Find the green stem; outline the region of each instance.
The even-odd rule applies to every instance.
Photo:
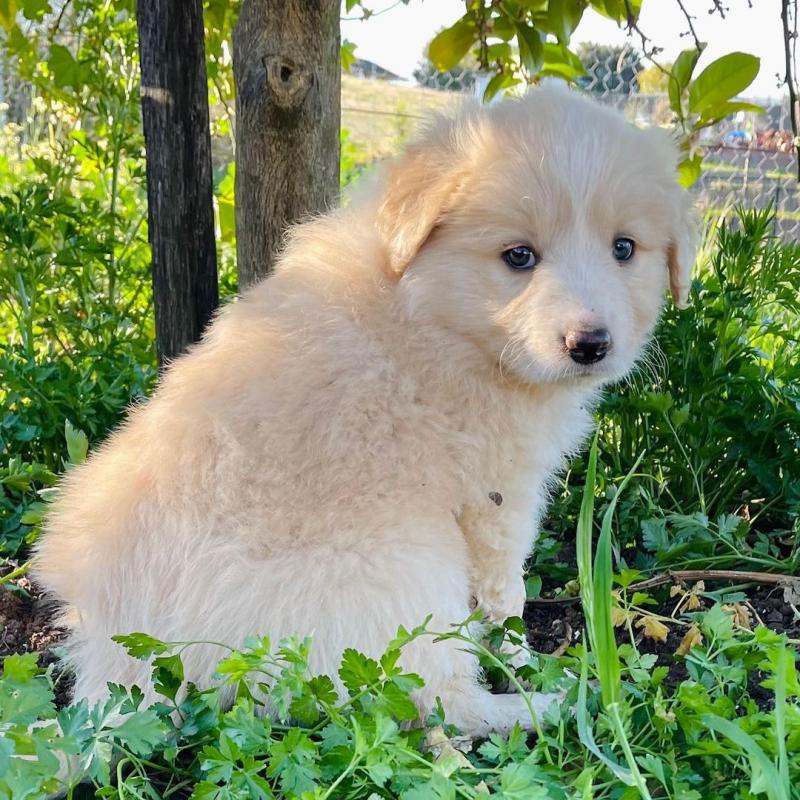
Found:
[[[624,729],[619,712],[619,704],[615,702],[610,704],[606,708],[608,711],[633,778],[637,788],[641,796],[645,800],[652,800],[644,780],[639,770]]]

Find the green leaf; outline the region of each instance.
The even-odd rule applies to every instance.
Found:
[[[419,715],[419,710],[407,693],[402,690],[395,682],[389,682],[383,688],[378,703],[378,707],[382,708],[390,716],[401,721],[410,721],[416,719]]]
[[[609,0],[590,0],[590,6],[599,13],[617,22],[626,22],[629,8],[635,20],[638,18],[643,0]]]
[[[0,0],[0,24],[6,31],[10,31],[14,25],[17,9],[17,5],[16,0]]]
[[[166,736],[167,728],[165,724],[152,709],[148,709],[124,716],[124,721],[113,729],[113,738],[126,744],[131,751],[140,756],[148,756],[153,750]]]
[[[62,45],[52,44],[50,48],[50,56],[47,63],[55,84],[58,88],[71,87],[77,89],[82,85],[82,70],[70,51]]]
[[[729,640],[733,634],[733,622],[731,617],[718,602],[704,615],[701,621],[701,627],[704,634],[708,637],[723,641]]]
[[[38,662],[38,653],[32,652],[23,654],[13,654],[6,656],[3,660],[3,678],[12,680],[23,683],[29,681],[39,673]]]
[[[661,553],[669,547],[669,537],[667,533],[667,521],[662,517],[654,517],[650,519],[645,519],[641,521],[640,525],[642,533],[642,544],[652,553]]]
[[[320,713],[315,698],[310,694],[305,693],[299,696],[293,697],[289,707],[289,712],[292,718],[297,720],[305,725],[312,725],[319,719]]]
[[[180,654],[158,656],[153,660],[153,679],[155,691],[161,695],[174,701],[181,686],[184,678],[184,669]]]
[[[455,787],[450,779],[439,773],[434,773],[429,781],[420,781],[414,786],[403,791],[400,796],[401,800],[456,800],[456,794]]]
[[[49,0],[23,0],[22,5],[22,11],[25,18],[31,21],[41,21],[47,13],[50,13],[52,9]]]
[[[25,525],[39,525],[43,521],[47,506],[45,503],[39,502],[34,502],[27,507],[20,517],[20,522]]]
[[[382,670],[376,661],[351,648],[347,648],[343,653],[339,675],[346,688],[352,692],[357,692],[363,688],[378,683],[382,676]]]
[[[327,705],[331,705],[337,702],[338,696],[334,685],[331,679],[326,675],[321,675],[311,678],[308,682],[308,687],[311,692],[318,701]]]
[[[521,63],[529,76],[535,76],[540,70],[543,63],[543,44],[541,36],[538,30],[522,22],[515,22]]]
[[[518,763],[506,765],[501,772],[500,781],[500,792],[496,796],[505,800],[546,800],[550,795],[546,788],[539,782],[541,773],[540,769],[536,766],[531,764]]]
[[[456,66],[467,53],[475,41],[476,31],[473,20],[466,15],[460,19],[453,25],[437,34],[430,43],[428,49],[428,57],[436,69],[445,72]]]
[[[3,723],[12,724],[27,725],[35,721],[50,718],[55,715],[54,698],[53,692],[45,676],[26,677],[21,680],[10,677],[5,674],[0,681],[0,719]],[[24,662],[16,662],[11,671],[18,672],[27,670],[29,665]],[[15,656],[8,656],[5,661]]]
[[[578,56],[565,46],[546,42],[543,47],[543,56],[544,62],[540,74],[544,76],[557,76],[569,81],[574,81],[586,74],[586,69]]]
[[[586,4],[585,0],[549,0],[547,11],[547,19],[546,23],[548,30],[556,36],[560,44],[568,43],[574,31],[577,27],[582,17]]]
[[[488,102],[501,90],[512,87],[519,84],[520,80],[515,78],[512,74],[499,73],[494,75],[485,88],[483,98],[484,102]]]
[[[73,465],[77,465],[81,463],[85,460],[88,450],[88,439],[86,435],[83,431],[72,425],[69,419],[65,419],[65,436],[69,458],[69,462]]]
[[[526,599],[529,600],[536,599],[540,596],[542,587],[542,580],[540,576],[536,575],[532,575],[527,578],[525,582],[526,594]]]
[[[787,800],[791,795],[791,787],[783,783],[780,774],[770,759],[754,738],[732,722],[713,714],[707,713],[702,715],[701,720],[706,727],[724,736],[734,743],[746,754],[750,764],[751,772],[751,783],[750,790],[753,795],[765,793],[770,800]]]
[[[170,649],[168,644],[147,634],[134,632],[130,634],[111,636],[112,640],[124,646],[127,650],[128,654],[135,658],[142,659],[147,659],[153,655],[165,653]]]
[[[707,108],[700,115],[701,121],[706,122],[715,122],[740,111],[759,113],[765,113],[766,109],[756,104],[745,102],[723,102]]]
[[[318,757],[316,745],[307,735],[297,728],[291,728],[283,739],[276,742],[272,748],[267,774],[271,777],[278,777],[282,790],[290,796],[297,797],[306,792],[312,792],[320,775],[316,762]]]
[[[700,51],[695,48],[686,50],[682,51],[676,59],[672,67],[668,84],[668,91],[671,109],[683,119],[681,97],[688,85],[700,54]]]
[[[593,571],[592,606],[593,635],[591,642],[597,664],[597,671],[601,686],[603,701],[606,707],[618,701],[620,688],[620,665],[612,618],[613,565],[612,554],[611,530],[617,503],[627,484],[635,473],[644,455],[643,451],[622,481],[604,513],[601,525],[601,532],[597,542]]]
[[[678,164],[678,181],[681,186],[688,188],[692,186],[700,177],[702,170],[702,155],[698,154],[690,158],[684,159]]]
[[[356,44],[353,42],[346,39],[342,41],[340,52],[341,62],[341,67],[345,72],[349,72],[356,59],[355,50],[356,52]]]
[[[749,86],[757,75],[760,67],[760,59],[755,56],[741,52],[733,52],[720,57],[705,68],[689,87],[689,111],[700,114],[707,109],[725,102],[736,96]]]
[[[593,604],[592,600],[593,578],[593,569],[591,556],[592,550],[593,518],[594,512],[596,475],[598,452],[598,435],[596,433],[589,455],[582,499],[579,514],[577,529],[576,555],[582,604],[584,609],[587,629],[590,636],[594,636]]]
[[[506,738],[497,733],[491,733],[488,740],[479,749],[479,753],[497,765],[501,765],[509,761],[522,761],[527,753],[526,734],[516,723]]]
[[[366,767],[367,772],[371,780],[378,786],[384,786],[388,780],[392,777],[393,773],[391,766],[382,762],[377,762]]]

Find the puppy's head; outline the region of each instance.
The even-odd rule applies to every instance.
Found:
[[[571,92],[550,88],[532,91],[521,101],[506,101],[488,110],[472,109],[455,121],[441,122],[397,160],[387,174],[376,219],[388,270],[397,280],[411,321],[444,327],[449,335],[461,337],[505,374],[527,383],[571,381],[599,384],[620,378],[633,366],[657,319],[668,284],[675,304],[685,304],[694,252],[688,197],[675,181],[676,151],[665,131],[636,129],[617,114]]]

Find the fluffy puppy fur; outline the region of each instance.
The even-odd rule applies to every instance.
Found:
[[[547,89],[438,121],[389,166],[367,194],[349,206],[293,229],[275,274],[222,311],[201,343],[170,367],[157,390],[89,460],[66,476],[36,556],[37,579],[66,605],[77,697],[99,699],[109,681],[148,686],[148,669],[108,637],[142,630],[167,640],[215,640],[237,645],[250,633],[313,634],[312,668],[335,677],[344,646],[379,655],[400,624],[413,627],[431,613],[436,630],[468,617],[475,597],[492,619],[521,614],[524,600],[522,566],[534,543],[550,479],[591,430],[590,407],[600,387],[625,375],[640,353],[656,321],[668,281],[678,303],[686,296],[693,253],[686,195],[675,183],[676,151],[662,130],[638,131],[617,114],[565,90]],[[402,664],[427,680],[416,699],[423,714],[441,697],[450,720],[471,735],[531,722],[521,695],[493,695],[480,684],[477,660],[451,642],[420,640],[406,648]],[[610,330],[611,351],[597,364],[577,365],[564,348],[568,330]],[[187,680],[208,685],[221,652],[207,645],[185,651]],[[541,260],[532,270],[514,271],[500,257],[509,247],[531,247]],[[635,256],[623,264],[611,252],[616,236],[635,240]]]

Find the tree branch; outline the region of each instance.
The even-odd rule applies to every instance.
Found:
[[[653,588],[671,583],[724,580],[745,583],[752,583],[793,587],[800,590],[800,577],[787,575],[762,572],[727,570],[670,570],[650,578],[627,586],[627,591],[640,591]],[[575,603],[581,601],[579,596],[570,597],[540,598],[528,601],[533,605],[563,605]]]
[[[686,20],[689,27],[688,33],[693,37],[697,51],[702,51],[702,44],[695,30],[693,23],[694,17],[688,12],[683,3],[682,0],[676,0],[677,3]]]
[[[797,161],[798,182],[800,179],[800,135],[798,130],[797,107],[797,91],[795,83],[795,65],[793,55],[794,46],[797,36],[797,22],[796,3],[794,3],[794,13],[791,25],[789,19],[789,5],[791,0],[782,0],[781,7],[781,18],[784,44],[785,66],[785,75],[784,80],[789,93],[790,117],[793,135],[793,146]]]

